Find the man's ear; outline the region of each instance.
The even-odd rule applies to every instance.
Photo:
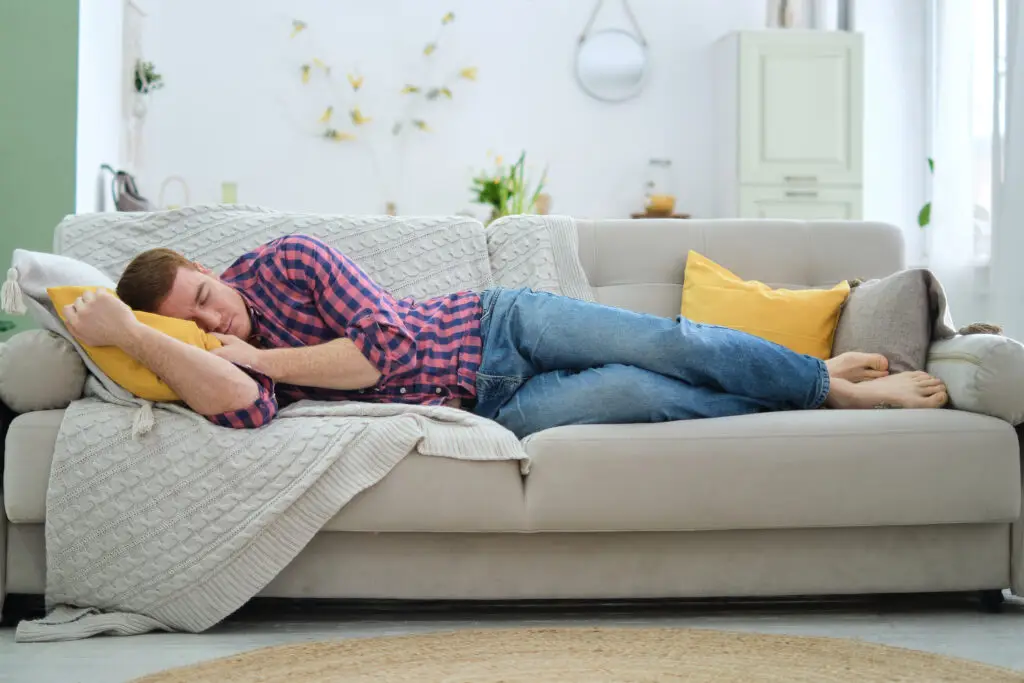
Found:
[[[213,276],[213,272],[208,268],[201,264],[197,262],[193,262],[194,267],[200,272],[207,275]]]

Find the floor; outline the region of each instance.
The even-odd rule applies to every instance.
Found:
[[[458,629],[545,626],[651,626],[700,628],[852,638],[967,658],[1024,671],[1024,599],[1009,598],[1001,614],[983,613],[969,600],[925,596],[892,600],[869,599],[837,602],[741,603],[691,603],[666,606],[636,605],[582,605],[515,607],[410,609],[402,606],[362,608],[315,605],[266,605],[246,609],[203,635],[154,634],[125,638],[97,638],[69,643],[14,644],[12,629],[0,629],[0,682],[118,683],[165,669],[272,645],[330,639],[407,634]]]

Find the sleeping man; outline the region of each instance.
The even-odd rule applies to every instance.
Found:
[[[117,295],[88,292],[63,310],[70,329],[84,343],[97,346],[116,345],[164,380],[190,408],[222,426],[253,429],[269,422],[281,406],[303,399],[410,403],[461,407],[497,421],[520,437],[554,426],[599,423],[637,423],[728,416],[780,410],[901,408],[939,408],[948,401],[943,382],[920,371],[889,375],[884,355],[851,352],[826,361],[796,353],[774,343],[731,329],[642,314],[527,289],[491,288],[478,293],[465,291],[419,301],[393,297],[341,252],[310,236],[293,235],[276,239],[240,257],[219,277],[176,252],[159,248],[139,254],[126,269],[117,286]],[[211,353],[183,343],[136,321],[132,309],[190,320],[225,343]]]

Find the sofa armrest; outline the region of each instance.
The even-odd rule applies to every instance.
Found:
[[[989,334],[971,334],[933,343],[929,350],[927,372],[945,381],[952,408],[992,416],[1016,425],[1024,423],[1024,344],[1004,336]]]

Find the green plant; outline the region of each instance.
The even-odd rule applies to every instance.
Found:
[[[547,179],[547,169],[545,168],[537,185],[532,190],[526,178],[526,153],[524,150],[515,163],[507,167],[502,162],[501,156],[496,159],[497,170],[494,174],[482,173],[473,179],[471,190],[475,202],[492,206],[490,222],[502,216],[532,213],[535,210],[537,199],[543,190]]]
[[[152,62],[137,61],[135,66],[134,77],[134,84],[136,92],[146,94],[154,90],[160,89],[164,86],[163,77],[156,72]]]
[[[921,209],[918,214],[918,225],[923,228],[930,224],[932,203],[929,200]],[[928,158],[927,161],[930,172],[934,175],[934,162],[932,158]]]

